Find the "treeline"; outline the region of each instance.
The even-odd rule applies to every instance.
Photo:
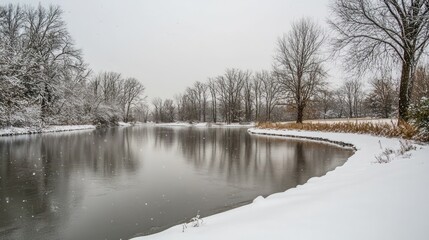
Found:
[[[227,69],[223,75],[212,77],[204,82],[197,81],[190,87],[173,99],[164,100],[157,98],[152,101],[153,106],[152,117],[155,122],[170,122],[174,121],[205,122],[225,122],[278,121],[295,120],[300,123],[305,119],[333,118],[380,117],[386,118],[398,116],[398,99],[400,84],[399,79],[395,79],[391,70],[384,70],[373,76],[366,85],[359,78],[346,79],[338,86],[332,86],[326,81],[327,75],[324,65],[324,59],[321,52],[326,40],[326,36],[318,25],[307,19],[302,19],[292,24],[292,31],[278,39],[276,54],[274,56],[273,69],[253,73],[247,70],[233,69]],[[416,71],[410,98],[411,106],[417,106],[423,97],[429,98],[429,67],[419,66]]]
[[[150,107],[145,103],[143,86],[137,79],[123,77],[120,73],[108,72],[93,74],[83,58],[81,51],[76,48],[62,18],[63,13],[59,7],[35,7],[15,5],[0,6],[0,126],[39,126],[47,124],[72,124],[93,123],[103,125],[115,124],[119,121],[144,121],[169,122],[176,121],[227,122],[276,121],[295,120],[299,123],[305,119],[355,117],[399,117],[398,123],[416,119],[426,119],[429,114],[425,107],[429,102],[429,68],[419,62],[429,43],[429,5],[417,0],[411,8],[411,2],[405,1],[401,5],[396,1],[379,2],[355,0],[332,0],[333,18],[328,22],[337,34],[330,42],[335,54],[346,53],[344,58],[351,75],[358,76],[362,74],[371,75],[368,84],[356,78],[345,79],[339,86],[329,85],[326,66],[327,35],[317,23],[305,18],[292,23],[291,30],[279,38],[271,69],[257,72],[232,68],[227,69],[222,75],[209,77],[207,81],[199,81],[172,99],[154,98]],[[403,18],[388,9],[403,9]],[[399,30],[398,24],[406,26],[407,34]]]
[[[297,111],[295,105],[281,85],[281,78],[276,77],[275,72],[263,71],[253,73],[237,69],[227,69],[224,75],[211,78],[205,82],[196,82],[182,93],[177,95],[174,99],[164,99],[157,98],[152,101],[153,109],[151,116],[155,122],[164,122],[182,121],[193,122],[240,122],[289,121],[297,119]],[[321,84],[316,91],[312,94],[307,102],[307,107],[304,112],[304,119],[352,118],[361,117],[389,118],[396,117],[398,113],[398,102],[399,80],[394,78],[387,73],[375,76],[365,83],[357,79],[346,79],[338,86],[333,86],[327,83]],[[429,65],[417,67],[414,88],[410,99],[412,106],[419,106],[421,99],[429,99]]]
[[[139,81],[133,78],[123,78],[120,73],[106,72],[94,76],[83,58],[82,52],[76,48],[63,20],[63,12],[58,6],[51,6],[47,8],[40,5],[35,7],[11,4],[0,7],[0,127],[9,126],[40,126],[52,124],[81,124],[85,123],[106,124],[115,124],[119,121],[130,121],[137,117],[144,118],[143,97],[144,87]]]

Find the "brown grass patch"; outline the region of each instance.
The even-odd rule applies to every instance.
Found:
[[[346,122],[324,123],[281,123],[263,122],[257,123],[257,127],[262,128],[277,129],[300,130],[312,131],[335,132],[351,133],[366,134],[389,137],[398,137],[406,139],[410,139],[421,140],[419,139],[415,139],[419,132],[417,128],[410,124],[405,123],[400,126],[398,126],[392,123],[383,123],[361,122]]]

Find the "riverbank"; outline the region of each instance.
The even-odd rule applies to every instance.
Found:
[[[288,130],[249,129],[249,133],[257,135],[270,135],[280,137],[303,137],[309,140],[351,144],[356,150],[355,154],[342,166],[322,177],[312,178],[305,184],[283,192],[274,194],[266,198],[259,197],[251,204],[205,218],[200,227],[189,227],[184,229],[182,224],[157,234],[138,238],[139,239],[276,239],[427,239],[429,234],[429,191],[427,187],[429,183],[429,146],[412,142],[408,142],[398,139],[346,133],[334,133]]]
[[[97,127],[98,126],[88,124],[90,125],[55,125],[43,127],[42,128],[36,127],[16,127],[0,128],[0,136],[11,136],[16,135],[35,134],[42,133],[63,132],[70,131],[87,130],[96,129]],[[143,123],[138,122],[136,123],[132,123],[118,122],[118,127],[128,127],[137,125],[141,125]]]
[[[94,129],[97,127],[93,125],[61,125],[59,126],[49,126],[41,128],[33,127],[24,127],[20,128],[16,127],[11,127],[0,129],[0,136],[9,136],[15,135],[34,134],[40,133],[61,132],[68,131],[87,130]]]
[[[253,127],[256,125],[253,123],[231,123],[229,124],[221,122],[216,123],[202,122],[195,123],[181,122],[174,122],[170,123],[150,123],[148,124],[153,124],[157,126],[161,126],[178,127],[225,127]]]

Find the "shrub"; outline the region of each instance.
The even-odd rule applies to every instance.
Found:
[[[111,126],[118,125],[118,122],[120,118],[120,116],[117,111],[113,108],[105,105],[100,105],[98,109],[94,112],[93,117],[93,124],[97,125],[98,126]]]
[[[410,107],[409,116],[412,121],[414,124],[419,130],[419,132],[418,137],[424,140],[428,141],[429,139],[429,99],[424,97],[423,97],[419,103],[418,105],[411,105]]]

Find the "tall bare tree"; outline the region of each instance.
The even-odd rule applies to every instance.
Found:
[[[164,102],[162,109],[163,113],[162,114],[163,118],[162,121],[165,122],[173,122],[175,118],[175,109],[173,100],[169,99],[166,99]]]
[[[429,2],[424,0],[334,0],[332,7],[332,11],[335,16],[329,22],[333,29],[339,34],[334,44],[335,50],[341,50],[346,49],[348,53],[345,58],[350,65],[361,72],[374,65],[382,65],[386,63],[386,59],[391,59],[395,62],[399,62],[402,66],[401,73],[399,95],[399,124],[407,120],[407,113],[409,105],[410,96],[413,86],[413,78],[417,64],[426,49],[429,39]]]
[[[242,108],[241,110],[242,95],[242,91],[245,81],[250,78],[250,74],[248,71],[244,71],[237,69],[227,69],[224,75],[217,77],[217,93],[219,100],[221,104],[224,120],[228,123],[234,122],[238,122],[241,120]]]
[[[207,101],[207,85],[201,82],[197,81],[194,85],[193,92],[195,94],[193,94],[196,99],[197,103],[198,103],[196,107],[197,109],[198,116],[198,120],[201,121],[205,122],[206,121]]]
[[[258,77],[258,73],[255,73],[253,77],[253,92],[254,96],[255,112],[255,120],[257,121],[266,120],[261,117],[262,101],[262,93],[263,95],[262,88],[262,82],[260,78]]]
[[[212,121],[216,123],[217,119],[217,102],[216,87],[216,83],[215,79],[209,79],[208,86],[209,91],[210,93],[211,99],[211,103]]]
[[[154,107],[152,115],[153,119],[156,123],[164,121],[163,120],[163,115],[162,117],[163,111],[163,100],[161,98],[157,97],[152,100],[153,107]]]
[[[253,97],[254,97],[252,92],[253,86],[253,82],[251,81],[250,74],[245,78],[243,89],[243,93],[244,109],[244,117],[245,121],[249,122],[252,121],[253,103]]]
[[[278,40],[278,48],[275,57],[275,73],[279,80],[280,85],[285,92],[290,96],[292,101],[296,108],[297,113],[296,122],[302,124],[304,110],[310,100],[315,94],[319,86],[323,85],[323,78],[325,74],[322,64],[323,60],[321,54],[321,49],[325,39],[324,34],[319,25],[308,19],[302,19],[292,24],[292,29],[289,33]]]
[[[124,116],[123,118],[126,123],[130,120],[130,111],[132,106],[140,100],[142,100],[143,96],[142,95],[145,89],[144,87],[137,79],[133,78],[127,78],[124,82],[123,87],[123,91],[121,100],[123,105]]]
[[[262,95],[265,105],[265,113],[264,120],[267,121],[271,121],[272,119],[272,113],[274,109],[280,102],[283,96],[281,94],[281,88],[279,87],[279,83],[275,77],[274,76],[274,75],[267,71],[263,71],[256,73],[255,77],[260,80],[261,83]]]

